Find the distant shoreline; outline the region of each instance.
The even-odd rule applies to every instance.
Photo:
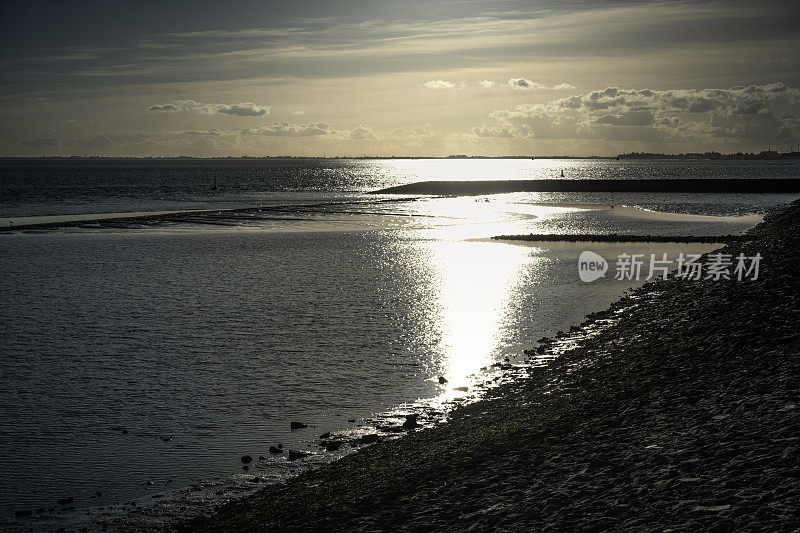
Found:
[[[425,181],[377,190],[373,194],[424,194],[447,195],[476,195],[521,192],[637,192],[660,193],[800,193],[800,178],[772,179],[743,178],[739,179],[641,179],[634,180],[614,179],[570,179],[502,180],[446,181]]]
[[[102,156],[0,156],[0,162],[118,162],[122,161],[129,162],[251,162],[285,160],[563,160],[625,160],[704,161],[794,161],[800,163],[800,152],[779,153],[775,152],[762,152],[760,153],[735,153],[731,154],[709,153],[667,154],[641,153],[633,153],[613,155],[582,155],[578,156],[562,155],[515,155],[503,156],[465,155],[431,156],[422,155],[366,156],[299,156],[285,155],[263,156],[216,156],[212,157],[196,156]]]

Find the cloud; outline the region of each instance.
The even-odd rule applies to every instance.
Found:
[[[195,136],[220,136],[224,133],[216,129],[210,129],[208,130],[188,130],[183,132],[184,135]]]
[[[493,81],[489,80],[482,80],[478,82],[479,85],[486,88],[490,88],[496,85],[497,84]]]
[[[238,103],[227,105],[217,104],[216,112],[222,114],[240,116],[263,116],[270,113],[270,106],[259,106],[250,102],[245,102],[243,103]]]
[[[81,139],[73,143],[72,147],[80,152],[100,152],[111,147],[115,143],[107,134],[99,133],[91,137]]]
[[[424,87],[431,89],[455,89],[456,85],[451,82],[443,80],[433,80],[425,82]]]
[[[607,114],[595,119],[595,123],[600,124],[628,126],[646,126],[654,123],[653,113],[648,109],[642,110],[627,110],[617,114]]]
[[[574,90],[576,87],[568,83],[563,83],[552,86],[549,86],[523,78],[510,78],[506,85],[512,88],[522,90]]]
[[[280,79],[327,81],[349,76],[353,82],[389,73],[464,71],[489,65],[508,65],[515,78],[517,72],[578,72],[583,84],[588,79],[651,80],[661,86],[671,82],[685,87],[701,79],[733,80],[767,76],[796,80],[797,18],[796,4],[784,0],[764,6],[745,2],[573,2],[517,3],[508,9],[486,10],[477,2],[452,2],[442,17],[413,16],[399,19],[387,4],[355,15],[321,20],[316,18],[268,19],[259,27],[252,27],[259,20],[236,10],[243,23],[227,21],[223,30],[209,18],[205,31],[175,33],[181,15],[166,17],[150,32],[121,35],[113,47],[45,47],[31,34],[25,45],[10,51],[4,59],[4,73],[16,82],[5,90],[13,95],[50,94],[60,102],[67,95],[74,98],[96,97],[137,87],[138,94],[160,94],[147,88],[171,84],[206,82],[211,85],[231,81],[240,86],[245,79],[270,84]],[[48,31],[43,27],[30,29],[34,33]]]
[[[800,135],[800,121],[796,118],[800,113],[800,90],[781,83],[762,85],[737,86],[726,89],[675,89],[667,90],[606,88],[551,101],[545,104],[521,104],[510,110],[498,110],[489,115],[500,124],[473,128],[473,135],[480,137],[501,137],[555,139],[600,139],[605,140],[689,143],[707,146],[720,142],[745,141],[756,144],[792,139]]]
[[[435,129],[429,124],[423,124],[423,125],[414,127],[409,130],[409,135],[413,137],[418,137],[433,138],[441,136],[441,131]]]
[[[149,110],[153,112],[175,112],[183,110],[183,106],[178,103],[172,104],[157,104],[150,107]]]
[[[351,131],[349,137],[356,140],[375,140],[379,138],[379,134],[375,131],[368,127],[363,125]]]
[[[303,137],[324,135],[328,135],[337,133],[329,124],[322,122],[311,123],[303,125],[299,125],[286,122],[282,122],[268,126],[256,128],[246,128],[240,131],[244,134],[272,136],[297,137]]]
[[[547,87],[543,85],[524,78],[512,78],[508,80],[507,85],[515,89],[526,90],[539,89],[543,89]]]
[[[52,137],[38,137],[40,138],[26,139],[21,141],[21,145],[28,147],[40,148],[49,147],[54,147],[60,145],[60,139]]]
[[[152,105],[149,109],[152,112],[181,112],[181,111],[211,114],[221,114],[233,116],[250,116],[252,117],[263,116],[270,113],[270,106],[260,106],[250,102],[246,102],[230,104],[206,104],[190,100],[176,100],[169,103]]]
[[[481,125],[480,127],[473,128],[473,134],[479,137],[509,138],[512,138],[516,136],[514,131],[508,126],[502,126],[498,127]]]

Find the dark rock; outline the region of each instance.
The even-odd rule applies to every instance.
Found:
[[[380,438],[381,437],[377,434],[370,434],[362,436],[358,441],[362,444],[369,444],[377,442]]]
[[[66,498],[62,498],[58,500],[57,499],[58,504],[64,506],[75,502],[73,497],[68,497]]]
[[[456,391],[462,392],[466,392],[470,389],[466,386],[462,386],[458,387],[454,387],[453,390]]]
[[[259,461],[263,461],[266,460],[265,456],[261,455],[260,455],[258,459]]]
[[[289,450],[288,454],[289,460],[295,460],[303,458],[309,456],[310,454],[305,452],[294,450]]]
[[[319,436],[319,439],[324,440],[330,438],[331,434],[330,432],[327,432]]]
[[[348,422],[350,423],[354,423],[357,421],[354,419],[348,419]]]
[[[300,422],[292,421],[290,425],[290,426],[292,430],[296,430],[306,428],[308,427],[308,425]]]
[[[272,454],[279,454],[283,453],[283,450],[278,447],[272,446],[269,447],[269,452]]]
[[[15,517],[17,518],[21,518],[28,517],[32,515],[32,511],[28,510],[16,510],[15,513]]]
[[[445,384],[449,381],[447,379],[442,376],[439,376],[438,379],[439,384]]]
[[[342,444],[340,441],[325,441],[321,443],[320,442],[320,446],[326,449],[326,451],[334,451],[339,450]]]
[[[245,472],[249,471],[249,466],[245,465],[243,465],[242,468]]]
[[[411,414],[406,416],[406,419],[402,425],[403,429],[410,430],[417,428],[419,424],[417,423],[418,415],[416,414]]]
[[[122,429],[121,432],[123,434],[128,434],[128,430],[126,429]]]
[[[253,483],[261,483],[262,481],[262,479],[260,477],[256,476],[256,477],[249,479],[248,478],[248,482]]]
[[[163,442],[167,442],[173,439],[173,436],[171,435],[167,436],[162,436],[161,439]]]
[[[248,464],[252,462],[253,460],[253,458],[252,457],[248,455],[245,455],[241,457],[241,462],[244,464]]]

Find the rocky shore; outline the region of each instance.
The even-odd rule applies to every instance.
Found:
[[[400,439],[375,444],[331,464],[222,507],[216,514],[179,525],[178,530],[221,531],[277,531],[470,530],[549,531],[582,529],[627,530],[798,530],[800,524],[800,286],[800,202],[772,213],[743,240],[726,244],[723,253],[763,256],[757,281],[668,280],[646,284],[607,310],[590,316],[584,325],[610,324],[578,347],[531,371],[528,377],[493,390],[484,401],[456,409],[450,423],[431,429],[414,431]],[[545,340],[534,352],[547,353],[552,342]]]

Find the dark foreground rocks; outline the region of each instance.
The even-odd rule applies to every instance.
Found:
[[[772,213],[763,224],[751,231],[751,240],[728,245],[723,252],[764,255],[758,281],[671,281],[648,284],[592,320],[619,318],[619,322],[516,383],[496,389],[487,400],[456,410],[451,423],[374,445],[327,466],[227,505],[215,514],[180,526],[186,530],[246,531],[503,530],[515,531],[610,530],[754,530],[787,531],[800,529],[800,249],[800,205]]]

